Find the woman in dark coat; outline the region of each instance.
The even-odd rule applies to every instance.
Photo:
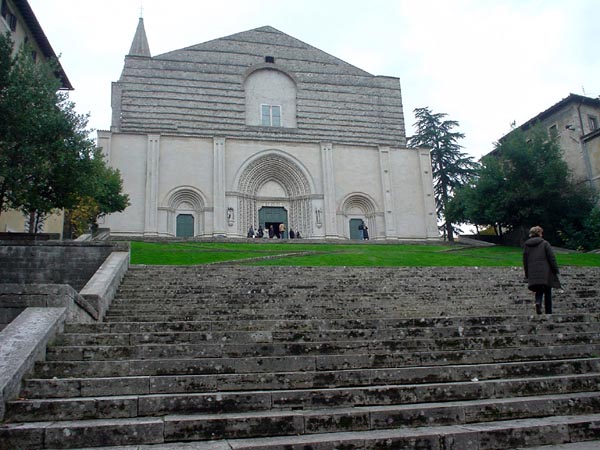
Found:
[[[559,270],[554,253],[549,243],[543,239],[543,229],[538,226],[530,228],[529,238],[525,243],[523,257],[523,266],[529,289],[535,293],[535,302],[537,314],[541,314],[542,299],[544,299],[545,314],[552,314],[552,288],[560,288],[559,274]]]

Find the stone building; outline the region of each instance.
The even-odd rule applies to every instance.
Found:
[[[556,134],[563,152],[563,156],[574,176],[579,181],[588,183],[600,193],[600,98],[592,98],[575,94],[570,95],[520,126],[521,129],[526,130],[539,123],[552,134]]]
[[[0,34],[4,35],[8,32],[14,44],[14,50],[18,51],[25,43],[31,47],[32,57],[36,61],[58,60],[55,53],[27,0],[0,0]],[[28,220],[20,211],[11,210],[0,213],[0,232],[20,232],[27,231]],[[47,216],[43,229],[45,232],[62,234],[63,228],[63,211]],[[61,83],[61,88],[65,90],[72,90],[73,88],[62,66],[58,62],[58,73]]]
[[[110,215],[105,221],[114,236],[212,236],[245,237],[250,226],[277,227],[280,223],[307,238],[358,238],[361,220],[367,225],[372,239],[438,239],[429,152],[425,149],[407,149],[400,84],[398,78],[370,74],[271,27],[266,26],[152,57],[141,18],[119,80],[112,85],[112,123],[110,131],[98,131],[98,141],[112,166],[120,170],[132,204],[123,212]]]

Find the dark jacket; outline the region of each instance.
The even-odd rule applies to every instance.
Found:
[[[554,253],[549,243],[540,237],[533,237],[526,240],[523,255],[523,265],[528,284],[529,290],[535,290],[540,286],[547,286],[557,288],[561,287],[558,276],[559,270]]]

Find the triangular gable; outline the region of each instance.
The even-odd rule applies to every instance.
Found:
[[[227,54],[231,55],[231,59],[235,59],[236,55],[256,56],[260,57],[271,56],[285,60],[294,60],[317,63],[333,66],[339,66],[344,73],[354,75],[372,77],[373,75],[363,70],[270,26],[261,27],[216,39],[156,56],[155,59],[176,60],[185,60],[190,61],[192,58],[202,63],[202,55],[208,53],[221,53],[223,58],[227,58]],[[193,58],[195,53],[198,58]]]

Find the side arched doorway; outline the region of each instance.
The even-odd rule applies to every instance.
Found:
[[[202,235],[203,231],[204,215],[204,207],[205,203],[203,194],[195,188],[190,186],[182,186],[174,189],[166,196],[160,209],[162,214],[166,214],[166,230],[169,236],[184,237],[192,237]]]
[[[176,237],[194,237],[194,216],[191,214],[178,214],[176,220]]]
[[[370,237],[376,237],[376,223],[377,209],[374,201],[369,197],[362,193],[351,193],[342,202],[339,214],[346,218],[349,227],[348,231],[347,238],[354,240],[361,240],[361,231],[358,226],[363,222],[368,228]]]

